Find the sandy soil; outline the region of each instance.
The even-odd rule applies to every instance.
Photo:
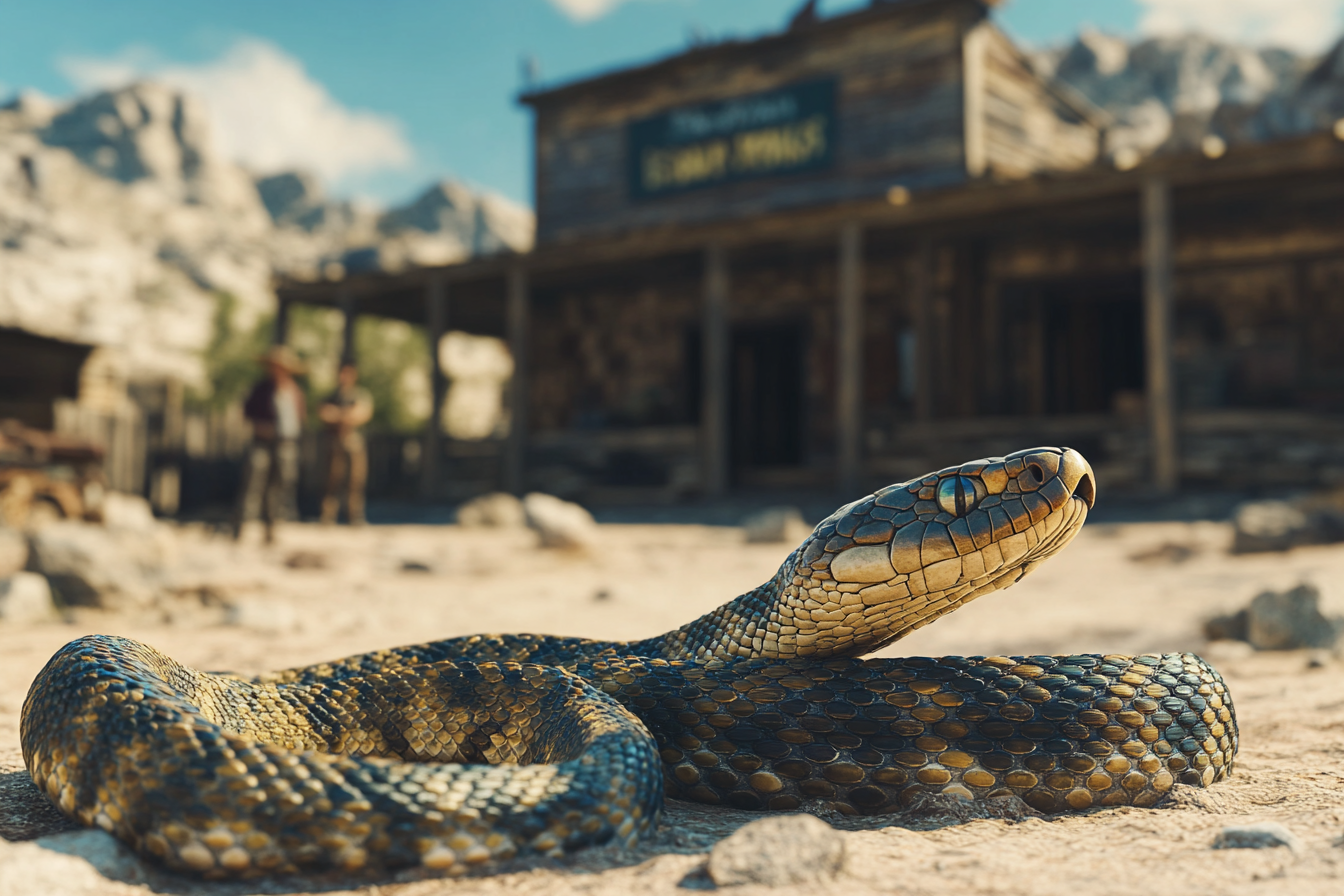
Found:
[[[1181,893],[1344,893],[1344,661],[1323,652],[1253,653],[1246,645],[1204,642],[1202,620],[1244,606],[1257,591],[1311,581],[1321,588],[1328,612],[1344,613],[1344,547],[1305,548],[1281,555],[1228,556],[1229,529],[1219,523],[1089,524],[1071,546],[1019,586],[968,607],[890,648],[890,654],[1132,653],[1197,649],[1219,666],[1232,690],[1243,737],[1236,776],[1206,792],[1179,788],[1165,808],[1100,810],[1053,819],[962,821],[914,816],[829,820],[846,832],[846,870],[830,884],[789,888],[813,893],[1111,894],[1157,891]],[[184,597],[164,611],[116,615],[85,612],[64,623],[0,626],[0,833],[13,831],[34,792],[18,767],[18,716],[29,682],[54,650],[77,635],[103,631],[138,638],[197,668],[253,671],[302,664],[395,644],[484,631],[531,631],[633,639],[670,629],[769,577],[788,551],[785,545],[747,545],[735,528],[667,525],[606,525],[604,550],[592,557],[538,550],[530,533],[394,526],[355,530],[292,526],[275,549],[234,545],[198,529],[178,533]],[[594,850],[569,862],[472,880],[294,880],[212,886],[146,869],[99,831],[55,834],[27,843],[0,842],[0,894],[61,890],[66,892],[227,894],[320,891],[396,894],[669,893],[713,887],[703,869],[714,842],[755,816],[674,803],[656,838],[632,852]],[[1212,850],[1213,839],[1224,826],[1279,821],[1301,839],[1303,848]],[[242,624],[222,625],[217,611],[200,605],[199,594],[243,600]],[[745,895],[764,888],[734,887]]]

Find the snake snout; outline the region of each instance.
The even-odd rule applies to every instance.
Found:
[[[1062,482],[1072,495],[1084,501],[1089,509],[1093,508],[1096,496],[1095,475],[1090,465],[1080,452],[1071,448],[1064,448],[1061,460],[1059,475]]]

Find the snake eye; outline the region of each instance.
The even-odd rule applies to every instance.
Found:
[[[980,498],[974,482],[966,476],[952,476],[941,480],[938,486],[936,496],[940,508],[953,516],[960,517],[973,510]]]

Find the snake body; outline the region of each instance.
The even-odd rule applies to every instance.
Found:
[[[593,844],[636,841],[656,824],[664,795],[764,811],[828,808],[861,815],[897,811],[924,792],[975,799],[1014,795],[1043,812],[1127,804],[1153,806],[1176,782],[1206,786],[1231,773],[1238,739],[1230,695],[1218,673],[1194,655],[861,658],[970,600],[1011,585],[1065,545],[1080,528],[1095,496],[1091,468],[1075,450],[1043,448],[969,463],[896,485],[841,508],[816,528],[770,581],[681,628],[641,642],[606,642],[532,635],[472,636],[386,650],[248,679],[200,673],[130,639],[90,635],[65,646],[38,675],[24,705],[20,731],[26,765],[35,782],[67,817],[104,829],[166,866],[217,878],[323,869],[376,870],[418,865],[450,874],[491,869],[516,855],[559,855]]]

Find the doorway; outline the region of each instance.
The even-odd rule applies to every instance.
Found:
[[[1145,374],[1145,356],[1141,291],[1137,278],[1124,278],[1113,281],[1055,283],[1022,285],[1005,294],[1005,357],[1011,387],[1007,404],[1013,413],[1058,415],[1110,413],[1143,394]]]
[[[734,326],[731,333],[730,352],[730,454],[734,475],[746,468],[796,466],[803,462],[805,339],[804,327],[797,323],[771,323]]]

